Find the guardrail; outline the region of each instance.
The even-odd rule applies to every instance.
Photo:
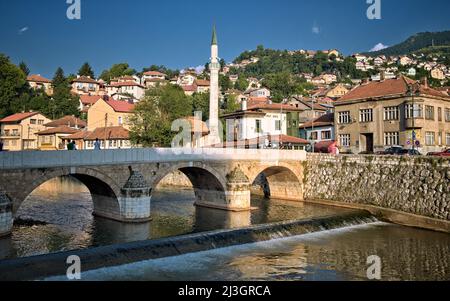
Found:
[[[236,149],[206,148],[202,149],[176,148],[145,148],[140,149],[100,150],[66,151],[40,151],[0,152],[0,169],[12,169],[35,168],[89,166],[124,164],[157,163],[160,162],[182,162],[190,161],[194,162],[205,161],[251,161],[258,160],[271,162],[282,161],[301,161],[306,160],[306,152],[297,150]]]

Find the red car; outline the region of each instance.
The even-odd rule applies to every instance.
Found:
[[[447,149],[442,152],[438,152],[428,153],[428,156],[433,156],[446,157],[450,157],[450,149]]]

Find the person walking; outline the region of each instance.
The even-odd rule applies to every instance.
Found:
[[[101,144],[98,138],[97,137],[94,143],[94,150],[101,150]]]
[[[4,151],[3,150],[4,144],[2,140],[0,140],[0,152]]]
[[[74,146],[72,142],[73,141],[69,141],[67,145],[67,150],[70,151],[74,150]]]

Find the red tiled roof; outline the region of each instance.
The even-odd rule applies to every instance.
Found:
[[[89,83],[98,84],[98,82],[96,80],[89,77],[83,76],[81,76],[72,80],[72,84],[74,82]]]
[[[84,121],[80,119],[73,116],[66,116],[64,117],[46,124],[44,125],[47,127],[55,127],[66,126],[74,128],[75,127],[83,128],[86,127],[87,123]]]
[[[129,138],[129,131],[122,127],[123,126],[120,126],[116,127],[98,128],[84,138],[84,140],[91,141],[98,139],[101,140],[109,140],[113,139],[128,140]]]
[[[124,113],[131,113],[134,109],[135,105],[130,103],[126,101],[112,100],[106,101],[106,103],[112,107],[114,111]]]
[[[62,134],[73,134],[80,130],[71,128],[67,126],[58,126],[60,127],[56,127],[52,128],[36,133],[36,135],[45,135]]]
[[[79,131],[69,136],[65,137],[65,139],[72,140],[82,140],[86,138],[86,137],[92,133],[93,132],[87,131],[81,130],[83,131]]]
[[[23,120],[33,116],[39,114],[38,112],[28,112],[26,113],[19,113],[8,116],[1,120],[0,119],[0,123],[20,122]]]
[[[198,79],[196,81],[196,85],[199,86],[210,86],[210,81],[206,80]]]
[[[301,111],[300,109],[295,107],[295,106],[283,104],[274,103],[270,104],[264,103],[260,103],[262,104],[258,104],[250,106],[248,108],[249,111],[254,110],[271,110],[282,111],[280,110],[287,111]]]
[[[193,92],[197,91],[197,87],[195,84],[193,85],[182,86],[182,89],[186,92]]]
[[[143,73],[144,75],[155,76],[166,76],[166,74],[156,71],[148,71]]]
[[[408,96],[408,85],[414,85],[415,91],[421,94],[440,97],[445,97],[445,95],[441,92],[425,86],[411,79],[404,76],[399,77],[401,78],[390,79],[383,81],[371,82],[367,84],[360,85],[339,99],[338,102],[340,103],[344,101],[359,100],[382,97],[393,96]]]
[[[334,125],[334,113],[329,113],[331,114],[326,114],[318,118],[313,121],[310,121],[302,125],[300,128],[309,128],[313,126],[313,125],[316,127],[325,126]]]
[[[39,75],[31,75],[27,77],[27,81],[32,82],[47,83],[51,83],[52,81],[46,78],[45,78],[38,74]]]
[[[103,99],[103,97],[102,96],[94,95],[80,95],[80,101],[81,101],[83,105],[92,105],[96,103],[99,99]]]

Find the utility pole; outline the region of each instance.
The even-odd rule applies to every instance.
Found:
[[[104,135],[105,135],[104,138],[104,145],[103,149],[106,149],[107,147],[107,129],[108,117],[108,113],[106,113],[105,116],[105,120]]]

